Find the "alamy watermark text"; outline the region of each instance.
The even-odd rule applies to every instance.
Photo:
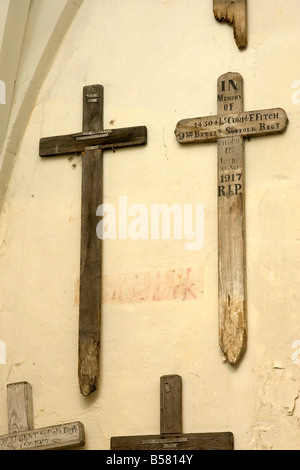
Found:
[[[170,206],[166,204],[151,204],[149,210],[146,205],[137,203],[129,206],[127,196],[119,196],[118,208],[111,204],[103,204],[98,207],[96,215],[102,217],[101,221],[97,225],[96,233],[99,239],[124,240],[128,239],[135,240],[172,240],[186,240],[185,246],[187,250],[193,251],[202,249],[204,242],[204,204],[174,204]]]

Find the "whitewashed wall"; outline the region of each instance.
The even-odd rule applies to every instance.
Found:
[[[236,449],[299,449],[300,335],[300,243],[300,161],[299,156],[300,106],[299,15],[299,0],[250,0],[249,5],[249,46],[243,53],[236,48],[231,27],[215,22],[211,0],[77,0],[32,0],[21,43],[15,46],[12,58],[17,64],[14,87],[5,74],[5,51],[0,48],[0,78],[14,92],[0,110],[8,119],[1,145],[0,176],[1,221],[0,227],[0,435],[7,433],[6,384],[26,380],[33,385],[36,428],[80,419],[86,425],[86,449],[109,449],[111,435],[159,434],[159,376],[167,374],[181,374],[183,381],[184,432],[233,431]],[[81,157],[40,160],[38,149],[40,137],[80,132],[82,115],[82,86],[100,82],[105,88],[105,128],[146,125],[148,129],[148,147],[105,152],[104,175],[104,199],[118,209],[119,196],[127,197],[128,207],[139,203],[150,210],[152,204],[204,204],[204,246],[198,251],[186,250],[186,240],[118,239],[104,241],[104,282],[101,357],[101,382],[99,392],[87,399],[80,396],[77,381],[77,354]],[[281,107],[286,110],[290,123],[285,135],[253,139],[246,143],[246,215],[247,233],[248,347],[240,366],[235,368],[224,362],[218,345],[217,302],[217,149],[215,144],[183,147],[176,142],[173,130],[180,119],[217,113],[217,77],[229,71],[243,74],[245,85],[245,110]],[[3,20],[0,24],[0,38],[5,39]],[[0,4],[0,13],[7,11],[7,1]]]

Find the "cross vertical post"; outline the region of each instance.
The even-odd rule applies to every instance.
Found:
[[[245,182],[244,159],[244,138],[258,137],[282,133],[286,130],[288,121],[285,111],[281,108],[244,112],[243,107],[243,77],[239,74],[230,72],[218,78],[218,115],[180,120],[176,127],[175,134],[179,144],[218,142],[218,279],[219,343],[222,350],[229,363],[233,365],[237,364],[245,352],[247,339],[246,290],[246,256],[245,233]]]
[[[147,144],[147,128],[143,126],[117,129],[103,129],[103,100],[104,90],[102,85],[92,85],[83,87],[83,132],[75,134],[43,138],[40,141],[39,153],[41,157],[48,157],[66,155],[80,152],[83,154],[82,161],[81,227],[80,285],[79,320],[78,374],[80,390],[83,396],[88,396],[98,388],[99,376],[100,348],[101,303],[102,240],[98,238],[96,233],[97,219],[96,213],[98,206],[103,203],[103,150],[115,150],[122,148]]]
[[[244,138],[238,135],[218,139],[218,241],[219,303],[219,340],[221,348],[230,363],[237,363],[246,349],[247,333],[246,292],[245,219],[244,151]],[[218,115],[222,116],[229,110],[234,113],[243,112],[243,80],[241,76],[236,74],[225,74],[218,79]],[[238,99],[232,99],[234,95]]]
[[[149,450],[147,451],[156,450],[233,450],[234,444],[233,434],[231,432],[199,433],[183,434],[182,425],[182,378],[178,375],[167,375],[160,378],[160,435],[133,436],[115,437],[111,437],[111,450]]]

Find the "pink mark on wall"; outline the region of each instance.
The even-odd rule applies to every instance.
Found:
[[[165,270],[151,271],[108,275],[104,275],[102,279],[102,302],[111,304],[113,303],[117,304],[168,301],[194,301],[200,298],[203,293],[204,283],[204,266],[198,266],[199,267],[180,268]],[[74,305],[79,305],[79,281],[76,281]]]
[[[122,274],[108,275],[104,276],[102,285],[103,291],[103,303],[135,303],[165,301],[190,301],[197,300],[203,292],[204,267],[194,267],[192,268],[181,268],[169,270],[152,271]]]

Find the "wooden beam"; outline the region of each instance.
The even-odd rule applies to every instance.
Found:
[[[160,434],[182,434],[182,380],[181,376],[176,375],[162,376],[160,382]]]
[[[10,119],[15,87],[23,44],[23,42],[31,0],[10,0],[6,13],[5,23],[3,26],[3,34],[0,38],[0,78],[5,84],[6,99],[5,106],[1,106],[0,135],[0,155],[2,153],[4,142]],[[0,169],[2,163],[0,160]]]
[[[26,382],[20,382],[7,385],[8,422],[9,434],[0,437],[0,450],[39,450],[68,449],[85,445],[85,436],[84,425],[79,422],[67,423],[54,426],[41,428],[36,430],[34,428],[34,418],[33,407],[32,388],[30,384]]]
[[[230,72],[219,77],[217,87],[218,115],[198,118],[185,119],[178,122],[175,131],[177,141],[182,144],[218,142],[218,256],[219,276],[218,289],[219,301],[218,305],[219,313],[219,344],[225,356],[232,365],[236,365],[241,358],[246,348],[247,331],[246,302],[246,262],[245,231],[245,181],[244,144],[245,138],[266,136],[285,132],[288,122],[287,115],[283,109],[278,108],[247,112],[243,111],[244,103],[243,78],[240,74]]]
[[[8,416],[8,425],[9,433],[22,432],[34,429],[33,401],[32,394],[32,388],[30,384],[26,382],[21,382],[19,383],[9,384],[7,388]]]
[[[83,152],[90,147],[98,147],[102,149],[115,149],[141,145],[145,144],[147,134],[147,130],[145,126],[136,127],[117,129],[112,129],[75,134],[44,138],[40,139],[40,146],[39,153],[41,157],[50,157],[62,155],[65,155],[76,152]]]
[[[220,22],[226,22],[233,25],[234,33],[234,37],[239,48],[240,49],[246,49],[248,41],[247,24],[247,0],[237,0],[233,1],[229,0],[213,0],[213,9],[216,20]]]
[[[176,450],[233,450],[234,445],[232,432],[210,433],[198,433],[182,434],[182,378],[177,375],[167,375],[160,378],[160,435],[156,435],[113,437],[111,439],[111,450]]]
[[[97,224],[96,212],[98,207],[103,202],[103,153],[101,149],[86,150],[82,160],[82,184],[81,207],[81,248],[80,271],[80,296],[79,319],[79,354],[78,373],[80,390],[84,396],[88,396],[97,389],[99,378],[100,348],[101,300],[102,260],[102,241],[97,237],[95,228]],[[84,86],[83,93],[83,132],[97,132],[103,130],[103,108],[104,90],[101,85]],[[98,101],[92,102],[88,101],[88,95],[98,95]]]
[[[222,138],[228,138],[236,136],[247,138],[251,138],[284,133],[286,129],[288,121],[285,111],[281,108],[274,108],[272,109],[244,112],[238,112],[230,114],[223,111],[225,114],[213,115],[204,117],[184,119],[179,122],[176,129],[176,137],[179,143],[196,143],[194,142],[205,143],[215,142]],[[225,105],[221,100],[219,105]],[[231,104],[226,102],[228,106]]]
[[[117,129],[103,130],[103,86],[97,84],[83,87],[83,124],[81,133],[64,136],[45,138],[40,139],[40,157],[47,157],[82,152],[81,237],[79,325],[79,355],[78,374],[81,393],[86,396],[97,390],[99,378],[100,352],[101,298],[102,260],[102,240],[97,236],[96,228],[98,223],[97,212],[98,207],[103,204],[103,157],[102,150],[107,149],[114,149],[147,144],[147,130],[145,126]]]
[[[245,173],[244,169],[245,161],[244,138],[239,136],[218,139],[218,257],[219,288],[218,292],[219,300],[219,339],[220,347],[231,364],[237,364],[245,351],[247,339],[246,286],[246,250],[245,227]],[[243,78],[238,74],[226,74],[218,79],[218,96],[222,95],[229,107],[232,105],[235,113],[243,112],[244,103],[244,95]],[[231,79],[236,87],[235,93],[242,98],[238,100],[230,100],[232,93],[231,87],[226,86],[226,91],[221,91],[224,79],[227,85]],[[221,117],[224,112],[224,100],[218,100],[218,113]],[[230,165],[223,164],[230,158]]]

